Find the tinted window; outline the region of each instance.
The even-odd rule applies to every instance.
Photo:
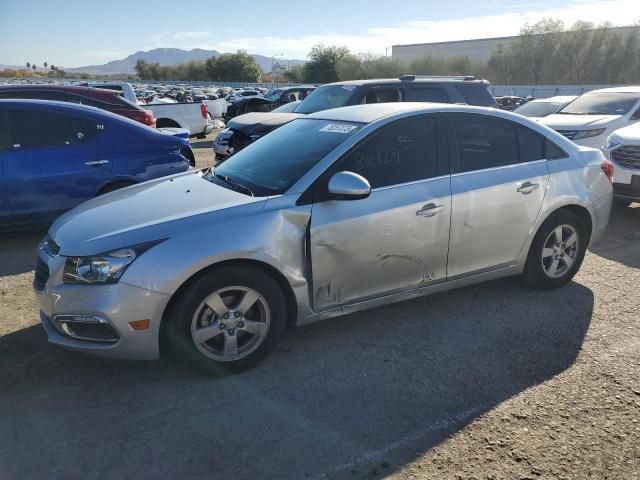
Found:
[[[37,111],[15,110],[10,112],[11,138],[11,143],[14,148],[23,148],[57,146],[68,145],[73,142],[73,130],[72,126],[73,120],[70,116],[47,112]]]
[[[518,141],[515,130],[515,124],[483,115],[473,115],[461,114],[452,116],[454,123],[459,153],[459,172],[465,172],[503,166],[518,163],[519,159],[518,150]]]
[[[533,101],[520,106],[513,111],[524,116],[536,118],[545,117],[556,112],[562,105],[562,103],[543,102],[539,102]]]
[[[2,92],[0,94],[0,98],[9,98],[32,99],[50,100],[70,102],[73,101],[78,102],[77,97],[69,95],[65,93],[43,90],[14,90],[16,91]]]
[[[403,101],[403,97],[401,89],[391,88],[375,88],[368,91],[365,96],[362,103],[368,104],[383,103],[392,103],[399,102]]]
[[[0,110],[0,151],[8,149],[10,145],[9,130],[8,119],[8,115],[6,110]]]
[[[11,136],[11,145],[15,148],[25,148],[62,146],[88,142],[105,131],[105,125],[98,121],[49,112],[40,112],[24,110],[15,110],[10,112]]]
[[[412,88],[413,96],[413,101],[425,102],[446,103],[450,103],[448,98],[444,91],[440,88]]]
[[[518,125],[516,128],[518,140],[520,162],[529,162],[544,159],[544,138],[540,135],[526,127]]]
[[[215,168],[215,174],[223,175],[250,188],[258,196],[283,193],[332,150],[359,130],[360,124],[337,121],[297,119],[271,132],[237,152]]]
[[[545,158],[548,160],[555,160],[565,158],[569,155],[562,149],[554,143],[547,139],[545,143]]]
[[[384,127],[370,136],[346,154],[332,170],[337,171],[350,171],[360,174],[368,180],[372,188],[376,188],[430,178],[440,175],[442,171],[442,167],[438,165],[438,147],[436,131],[436,124],[434,116],[420,116],[397,121],[390,125]]]
[[[454,83],[455,87],[460,94],[465,100],[467,104],[481,106],[495,106],[497,105],[495,100],[485,85],[480,83]]]

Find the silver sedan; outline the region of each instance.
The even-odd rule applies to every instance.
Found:
[[[294,121],[265,136],[215,167],[152,181],[93,199],[59,218],[41,244],[34,285],[50,343],[105,356],[151,360],[168,351],[208,372],[237,371],[251,366],[271,352],[288,328],[343,314],[505,276],[519,275],[532,287],[542,289],[560,288],[576,275],[588,247],[607,225],[612,201],[612,164],[597,150],[579,147],[547,127],[510,112],[458,105],[400,103],[356,106],[319,112]]]

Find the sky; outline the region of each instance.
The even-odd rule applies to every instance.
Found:
[[[491,0],[483,2],[472,0],[443,1],[409,0],[395,2],[387,0],[347,1],[323,0],[319,2],[280,0],[250,0],[223,2],[203,0],[166,1],[112,0],[97,3],[77,0],[0,0],[0,65],[24,65],[27,61],[41,65],[45,62],[65,67],[86,66],[123,58],[137,51],[162,47],[215,49],[221,52],[233,52],[243,48],[250,53],[289,58],[305,59],[312,46],[321,43],[348,46],[353,53],[385,54],[391,45],[515,35],[526,22],[533,23],[545,17],[562,19],[568,26],[579,20],[627,25],[640,20],[640,0],[538,0]]]

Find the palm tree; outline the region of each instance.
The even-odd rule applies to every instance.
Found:
[[[31,67],[34,72],[35,72],[37,67],[36,66],[34,63]]]
[[[46,73],[47,67],[48,65],[46,61],[43,63],[43,65],[45,69],[45,73]]]
[[[26,62],[26,66],[28,69],[32,67],[31,66],[30,62]]]

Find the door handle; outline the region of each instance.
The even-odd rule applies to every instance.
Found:
[[[91,160],[93,161],[89,161],[85,162],[85,165],[90,166],[98,166],[107,164],[110,162],[107,160]]]
[[[444,212],[444,206],[435,204],[436,203],[431,203],[422,207],[422,209],[416,212],[416,216],[432,217],[439,213]]]
[[[533,191],[539,188],[539,184],[535,183],[527,182],[518,185],[517,191],[525,195],[531,194]]]

